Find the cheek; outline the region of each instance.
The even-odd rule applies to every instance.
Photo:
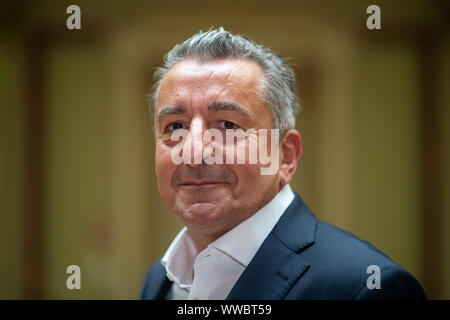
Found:
[[[155,164],[155,168],[157,179],[158,187],[162,196],[165,197],[172,189],[172,178],[176,168],[176,165],[172,162],[171,157],[171,149],[164,146],[160,144],[157,144],[156,149]]]
[[[238,182],[233,192],[235,198],[240,200],[247,204],[251,204],[258,203],[267,193],[275,192],[278,187],[279,182],[277,180],[278,175],[261,175],[260,166],[254,165],[233,165],[232,169],[237,177]]]
[[[250,198],[255,197],[259,197],[261,193],[266,193],[267,191],[277,187],[279,183],[277,174],[266,175],[268,174],[262,174],[262,167],[271,166],[266,161],[270,160],[271,151],[270,148],[270,140],[263,144],[264,150],[260,150],[259,139],[262,139],[252,135],[245,142],[237,143],[237,148],[243,148],[246,153],[245,164],[235,164],[231,166],[238,179],[238,183],[235,192],[247,195]],[[249,161],[253,157],[256,161],[254,162]],[[261,164],[262,158],[262,157],[266,159]],[[248,192],[248,190],[254,190],[254,192]]]
[[[250,135],[248,130],[247,132],[248,136],[237,135],[238,137],[233,139],[233,138],[228,137],[228,133],[224,134],[222,140],[222,144],[215,144],[216,149],[221,149],[221,153],[223,157],[222,163],[231,164],[242,164],[251,165],[254,167],[260,166],[259,159],[259,153],[258,136],[252,132]]]
[[[243,194],[248,193],[249,190],[258,190],[262,186],[261,184],[264,180],[265,176],[260,175],[260,166],[256,165],[246,164],[236,164],[234,165],[230,165],[229,167],[234,173],[237,178],[236,192],[242,193]]]

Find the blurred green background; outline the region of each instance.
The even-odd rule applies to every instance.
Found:
[[[152,73],[167,51],[201,29],[222,26],[235,33],[244,34],[291,59],[298,79],[302,108],[297,124],[303,138],[303,159],[292,184],[319,218],[346,229],[371,242],[416,276],[431,298],[450,298],[450,39],[448,1],[329,1],[245,0],[221,2],[207,1],[3,1],[0,5],[0,299],[134,299],[138,297],[145,273],[151,262],[163,254],[182,225],[164,207],[157,190],[154,171],[154,142],[145,98],[153,82]],[[81,290],[68,290],[66,268],[73,263],[81,267]],[[66,9],[71,3],[81,7],[81,30],[68,30]],[[381,7],[381,30],[368,30],[366,9],[372,3]]]

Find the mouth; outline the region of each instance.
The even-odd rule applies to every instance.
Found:
[[[204,187],[213,186],[224,185],[228,184],[227,182],[219,181],[201,180],[188,180],[190,181],[186,181],[180,184],[181,186],[198,187]]]

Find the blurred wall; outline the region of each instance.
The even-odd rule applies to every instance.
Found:
[[[22,55],[23,48],[20,39],[12,39],[2,34],[0,38],[0,168],[0,298],[17,298],[22,296],[23,278],[22,260],[23,232],[22,233],[24,207],[23,202],[24,160],[24,120],[23,99],[22,95],[23,71]]]
[[[292,185],[302,196],[318,217],[346,229],[371,242],[416,276],[432,298],[450,298],[450,276],[444,272],[450,269],[450,146],[450,98],[448,91],[450,68],[450,36],[443,3],[420,1],[379,2],[382,12],[382,31],[368,31],[365,26],[367,1],[335,1],[241,1],[222,3],[176,1],[165,3],[138,1],[131,3],[123,1],[78,2],[82,12],[82,30],[69,32],[65,26],[67,2],[31,2],[26,5],[3,5],[0,39],[0,101],[1,105],[0,202],[0,298],[91,299],[136,299],[149,264],[163,254],[182,225],[164,207],[157,190],[154,171],[154,142],[145,98],[152,83],[152,73],[170,48],[199,30],[221,25],[233,32],[242,33],[292,59],[298,79],[303,108],[296,123],[303,137],[303,157]],[[80,265],[82,273],[82,290],[66,289],[66,267],[72,264]],[[429,163],[424,130],[435,119],[439,124]],[[425,84],[431,78],[436,80],[435,92]],[[428,182],[425,178],[428,170],[439,175]],[[430,63],[429,43],[434,44]],[[427,101],[436,108],[427,110]],[[430,270],[430,261],[438,263]],[[424,114],[435,116],[428,121]]]

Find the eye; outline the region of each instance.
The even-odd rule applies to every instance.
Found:
[[[177,122],[173,122],[166,126],[165,131],[169,131],[172,132],[178,129],[186,129],[186,127],[182,122],[176,121]]]
[[[240,127],[234,123],[230,121],[228,121],[224,120],[219,122],[219,127],[220,127],[224,129],[237,129]]]

